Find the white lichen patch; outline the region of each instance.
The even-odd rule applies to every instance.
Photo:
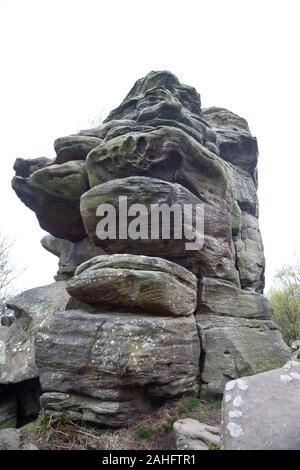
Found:
[[[237,407],[238,407],[244,404],[245,402],[245,401],[240,395],[236,397],[235,398],[233,402],[233,405]]]
[[[293,380],[293,378],[289,375],[285,374],[281,374],[280,376],[280,380],[283,382],[288,382]]]
[[[242,411],[236,409],[229,411],[229,417],[230,419],[237,418],[242,416]]]
[[[227,382],[225,388],[226,391],[228,391],[232,390],[235,386],[237,381],[236,380],[232,380],[234,381]]]
[[[224,402],[229,402],[232,398],[233,397],[229,394],[225,394],[224,400],[226,401]]]
[[[244,390],[244,391],[248,389],[249,386],[248,385],[245,379],[238,379],[237,382],[238,386],[240,390]]]
[[[243,428],[235,423],[232,422],[227,425],[227,429],[229,430],[231,436],[234,437],[238,437],[242,435],[243,433]]]
[[[296,372],[292,372],[291,371],[290,376],[292,376],[292,378],[299,380],[300,380],[300,373]]]

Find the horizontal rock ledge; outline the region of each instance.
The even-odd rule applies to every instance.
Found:
[[[169,261],[159,258],[126,254],[117,254],[109,256],[104,255],[96,257],[80,266],[75,272],[75,276],[68,281],[66,288],[70,295],[80,301],[88,304],[109,305],[136,309],[156,315],[185,316],[193,314],[196,308],[197,298],[197,280],[195,276],[184,268]]]

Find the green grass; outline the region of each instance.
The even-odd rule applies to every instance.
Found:
[[[209,443],[208,446],[208,450],[220,450],[220,448],[217,444],[211,443]]]
[[[220,410],[222,407],[222,400],[216,400],[212,401],[208,403],[208,407],[209,411]]]
[[[135,434],[137,438],[142,439],[148,439],[152,437],[155,432],[155,431],[153,428],[144,426],[141,426],[135,430]]]
[[[199,407],[201,403],[199,398],[193,397],[192,396],[190,397],[186,396],[178,400],[176,404],[179,409],[180,410],[184,413],[188,413],[190,412],[197,407]]]

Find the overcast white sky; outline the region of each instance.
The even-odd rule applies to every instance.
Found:
[[[10,188],[10,181],[13,175],[12,167],[16,157],[54,156],[53,139],[78,131],[100,112],[105,115],[121,101],[136,80],[152,70],[167,69],[176,74],[181,81],[197,88],[201,95],[203,107],[215,105],[229,108],[247,119],[253,134],[257,136],[260,150],[259,169],[260,223],[264,241],[267,264],[267,288],[271,285],[272,277],[278,267],[291,260],[299,241],[300,221],[298,204],[300,191],[299,134],[300,85],[299,62],[299,0],[185,0],[119,0],[99,1],[85,0],[0,0],[0,51],[1,59],[0,90],[1,170],[0,174],[1,210],[0,230],[15,239],[14,258],[18,266],[27,268],[18,281],[18,288],[23,289],[51,282],[57,268],[57,259],[41,248],[39,241],[43,233],[38,224],[34,214],[21,203]]]

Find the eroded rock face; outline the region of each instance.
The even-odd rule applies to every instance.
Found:
[[[192,393],[198,389],[198,380],[200,348],[195,320],[192,316],[175,318],[139,314],[107,313],[89,314],[82,310],[60,312],[50,318],[44,323],[36,337],[36,358],[43,390],[42,405],[48,412],[63,411],[74,417],[114,426],[123,424],[138,413],[148,411],[152,400],[175,397],[185,393]]]
[[[55,140],[56,159],[16,160],[13,188],[21,200],[35,212],[41,227],[50,233],[41,241],[44,247],[59,258],[59,269],[56,279],[68,279],[67,290],[59,281],[45,290],[32,292],[11,302],[17,318],[11,327],[1,331],[8,351],[8,366],[0,367],[0,384],[40,375],[43,392],[41,403],[48,414],[66,413],[73,418],[114,426],[123,425],[130,418],[151,409],[153,402],[200,390],[209,395],[220,396],[226,383],[232,379],[282,366],[290,353],[273,322],[270,306],[263,296],[265,262],[258,221],[257,176],[257,143],[244,119],[223,108],[201,109],[200,96],[194,88],[184,85],[169,71],[152,72],[136,82],[124,100],[101,125]],[[183,235],[177,239],[172,224],[169,236],[165,236],[170,224],[157,223],[158,236],[151,238],[151,210],[161,204],[188,209],[188,218],[178,223]],[[116,210],[116,237],[105,237],[105,214],[97,209],[102,203]],[[130,211],[127,222],[139,225],[142,236],[128,237],[126,220],[118,212],[123,196]],[[195,224],[195,208],[197,204],[204,208],[204,228]],[[186,248],[192,234],[200,244],[194,249]],[[147,224],[141,204],[147,209]]]
[[[69,161],[73,161],[78,160],[82,161],[86,159],[86,157],[90,151],[101,143],[101,139],[96,137],[75,135],[57,139],[54,143],[54,148],[56,152],[57,156],[55,162],[56,164],[60,164],[65,163]]]
[[[12,186],[18,196],[24,204],[35,212],[41,227],[55,236],[59,238],[63,238],[73,241],[79,240],[86,236],[79,210],[79,206],[80,196],[89,189],[87,175],[84,162],[77,161],[75,162],[70,162],[60,165],[50,165],[36,171],[28,177],[15,176],[12,182]]]
[[[206,200],[195,196],[184,186],[152,178],[142,177],[130,177],[115,180],[96,186],[82,196],[81,201],[81,213],[86,229],[94,243],[105,247],[107,253],[123,252],[164,257],[182,263],[194,272],[202,275],[218,277],[228,279],[239,285],[239,279],[238,272],[235,267],[235,257],[234,250],[231,244],[231,213],[227,210],[226,201],[219,205],[206,204]],[[111,204],[119,214],[120,198],[126,196],[128,207],[138,204],[143,204],[147,209],[146,217],[141,220],[141,225],[147,225],[151,228],[151,219],[153,212],[150,205],[177,205],[181,214],[185,210],[192,214],[186,223],[186,218],[182,216],[182,239],[163,239],[161,223],[158,223],[159,231],[159,239],[153,239],[147,228],[145,238],[137,239],[132,238],[99,240],[97,233],[97,227],[102,218],[96,215],[97,207],[102,204]],[[187,250],[185,245],[189,240],[185,235],[190,232],[189,228],[193,229],[198,240],[202,241],[201,226],[191,227],[189,219],[195,221],[197,204],[204,204],[204,223],[205,227],[204,244],[197,249]],[[133,219],[128,217],[129,222]]]
[[[67,283],[67,291],[73,297],[85,303],[102,306],[118,306],[159,315],[176,316],[187,316],[193,314],[196,308],[197,298],[197,280],[195,276],[184,268],[159,258],[130,255],[98,256],[80,266],[75,273],[75,276]]]
[[[272,320],[272,309],[267,299],[259,293],[238,288],[230,282],[222,281],[218,279],[204,278],[199,289],[199,295],[196,318],[202,349],[202,370],[201,377],[202,383],[201,390],[208,396],[222,396],[226,381],[279,367],[290,357],[290,350],[284,342],[280,333]]]
[[[221,428],[222,448],[226,450],[300,450],[300,409],[299,405],[300,389],[300,361],[290,360],[282,368],[228,382],[225,390],[222,413],[222,424]]]
[[[204,118],[212,127],[216,133],[219,147],[220,155],[223,159],[228,161],[247,171],[251,174],[253,174],[257,164],[258,150],[257,142],[256,138],[251,135],[247,121],[239,116],[224,108],[213,107],[203,110]]]
[[[67,240],[56,238],[49,234],[47,234],[42,238],[41,243],[44,248],[51,253],[59,257],[59,268],[55,278],[56,281],[66,280],[73,276],[79,265],[88,260],[98,255],[104,255],[105,251],[100,247],[91,242],[88,237],[86,237],[79,241],[74,243]]]
[[[16,318],[14,322],[9,328],[5,327],[0,327],[0,339],[4,348],[3,359],[0,363],[0,384],[11,384],[20,382],[38,377],[38,371],[36,366],[35,357],[34,339],[36,333],[45,319],[52,315],[57,311],[64,310],[70,298],[65,289],[65,283],[62,281],[50,285],[28,290],[10,300],[9,306],[15,313]]]
[[[201,377],[201,387],[202,393],[209,397],[218,397],[222,396],[225,384],[231,379],[237,378],[280,367],[290,356],[290,351],[273,321],[269,320],[250,319],[235,317],[230,317],[202,314],[204,315],[196,315],[196,319],[202,346],[202,359],[203,363]]]

